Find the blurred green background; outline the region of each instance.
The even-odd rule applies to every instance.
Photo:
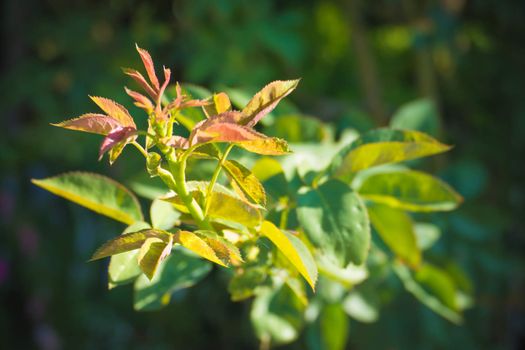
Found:
[[[424,97],[435,101],[440,112],[430,130],[455,148],[431,166],[466,198],[460,210],[438,217],[447,225],[435,250],[459,263],[474,282],[476,307],[467,311],[465,325],[458,327],[438,317],[405,293],[392,300],[376,323],[366,325],[350,320],[348,349],[523,349],[525,345],[525,232],[522,220],[525,209],[524,165],[525,147],[525,2],[518,0],[377,0],[311,0],[255,1],[225,0],[155,1],[9,0],[2,2],[1,106],[3,131],[0,140],[0,302],[0,349],[255,349],[259,346],[248,321],[249,303],[231,303],[221,274],[214,273],[197,287],[176,295],[174,302],[164,310],[151,313],[133,312],[131,286],[107,292],[104,263],[85,263],[96,246],[123,230],[121,226],[33,187],[28,180],[71,170],[88,170],[106,174],[125,183],[142,170],[143,162],[130,150],[112,167],[96,160],[100,139],[87,134],[70,133],[48,125],[95,109],[87,94],[106,96],[131,105],[121,86],[130,83],[119,67],[141,67],[133,44],[149,49],[157,63],[171,67],[177,81],[196,83],[217,91],[228,86],[254,92],[271,80],[303,77],[298,90],[289,98],[300,110],[334,126],[336,136],[349,127],[361,131],[386,124],[399,106]],[[282,348],[307,349],[308,339],[301,338],[297,343]]]

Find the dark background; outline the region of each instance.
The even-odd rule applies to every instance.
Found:
[[[53,1],[7,0],[2,3],[1,73],[0,204],[0,349],[252,349],[258,346],[248,321],[249,303],[230,303],[221,275],[213,274],[197,287],[181,294],[165,311],[138,314],[132,310],[131,289],[126,287],[107,292],[104,263],[85,263],[96,246],[121,231],[121,226],[33,187],[28,179],[45,177],[69,170],[89,170],[113,176],[125,183],[143,166],[129,149],[113,167],[97,160],[99,137],[60,130],[47,124],[95,110],[87,95],[100,95],[131,104],[121,87],[131,82],[123,76],[120,67],[141,67],[133,44],[149,49],[157,63],[171,67],[176,80],[200,84],[216,91],[225,86],[255,91],[271,80],[303,77],[300,86],[289,99],[305,113],[333,124],[338,132],[348,127],[362,131],[385,124],[398,106],[421,97],[433,98],[439,108],[442,128],[438,138],[456,147],[435,166],[436,171],[456,188],[467,199],[460,209],[445,216],[449,227],[435,248],[460,263],[475,285],[476,306],[467,312],[465,325],[458,327],[438,318],[406,294],[392,301],[376,324],[364,325],[351,321],[348,349],[523,349],[525,341],[524,206],[525,112],[525,2],[518,0],[438,0],[228,1]],[[304,338],[290,348],[305,348]]]

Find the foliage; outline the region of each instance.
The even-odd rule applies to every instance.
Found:
[[[63,128],[104,135],[98,157],[108,153],[110,165],[117,160],[126,146],[131,145],[143,156],[148,176],[162,180],[165,189],[152,200],[149,223],[145,222],[139,201],[128,189],[104,176],[75,172],[32,182],[55,194],[128,225],[125,231],[96,250],[91,260],[111,257],[108,272],[109,288],[134,282],[134,306],[136,310],[154,310],[168,304],[174,292],[193,286],[206,277],[214,264],[231,270],[229,288],[233,301],[254,297],[251,314],[253,326],[263,345],[288,343],[296,339],[304,328],[317,335],[324,347],[336,349],[344,347],[347,339],[345,314],[367,322],[376,319],[379,305],[367,302],[367,285],[383,281],[387,275],[395,274],[410,293],[435,312],[455,323],[462,323],[462,311],[470,306],[471,294],[447,268],[427,261],[423,252],[436,240],[428,237],[424,245],[422,223],[414,223],[410,212],[448,211],[456,208],[463,199],[451,187],[431,175],[394,164],[448,151],[450,147],[419,131],[383,128],[361,134],[346,145],[331,143],[320,145],[312,152],[298,149],[292,156],[287,141],[255,131],[255,125],[297,87],[299,80],[275,81],[265,86],[239,110],[233,109],[228,93],[222,92],[199,98],[192,97],[188,88],[177,83],[170,89],[171,71],[164,67],[162,81],[158,78],[150,53],[136,46],[147,75],[133,69],[124,70],[144,91],[124,90],[147,115],[147,127],[141,130],[125,107],[107,98],[91,97],[105,114],[91,113],[53,125]],[[241,159],[228,159],[234,147],[264,157],[244,159],[252,163],[251,171]],[[193,174],[210,161],[217,164],[208,177],[190,179],[190,163]],[[334,157],[324,165],[317,155],[325,147]],[[311,165],[285,160],[295,157],[310,157]],[[286,167],[266,156],[283,156]],[[224,169],[229,180],[222,185],[219,178]],[[382,241],[371,238],[372,226]],[[331,328],[334,321],[342,327]]]

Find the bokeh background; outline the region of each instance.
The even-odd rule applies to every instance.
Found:
[[[69,170],[88,170],[110,175],[126,183],[142,168],[142,163],[130,149],[113,167],[97,160],[99,137],[52,128],[48,124],[94,110],[87,94],[106,96],[131,104],[121,86],[130,83],[119,67],[141,67],[133,44],[149,49],[157,63],[171,67],[177,80],[203,85],[217,91],[224,87],[237,87],[253,92],[271,80],[303,77],[299,88],[289,99],[304,112],[334,126],[336,136],[349,127],[361,131],[385,124],[400,105],[423,97],[435,101],[439,112],[438,138],[456,146],[433,167],[466,198],[460,209],[446,215],[447,229],[435,248],[460,264],[474,283],[476,306],[467,312],[464,326],[455,326],[427,311],[407,294],[397,297],[382,311],[378,323],[364,325],[351,320],[348,349],[523,349],[525,345],[525,233],[523,223],[525,208],[525,2],[518,0],[302,0],[256,1],[226,0],[155,1],[9,0],[2,2],[1,88],[0,189],[0,349],[256,349],[258,345],[248,321],[249,303],[231,303],[221,276],[215,273],[160,312],[140,313],[133,312],[131,286],[107,292],[104,263],[85,263],[96,246],[123,230],[121,226],[32,186],[28,179],[45,177]],[[302,339],[283,348],[306,349],[308,340]]]

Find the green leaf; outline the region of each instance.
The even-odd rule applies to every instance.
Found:
[[[108,287],[111,289],[117,286],[133,282],[142,272],[138,264],[138,250],[139,249],[122,253],[111,256],[108,271]],[[139,221],[127,227],[122,234],[134,232],[144,229],[150,228],[149,224],[145,222]]]
[[[136,197],[127,189],[122,185],[109,178],[98,174],[79,172],[72,172],[45,179],[37,180],[33,178],[32,183],[53,193],[101,214],[129,225],[137,221],[142,221],[143,217],[139,203]]]
[[[373,204],[368,206],[368,211],[371,222],[385,244],[401,259],[413,267],[419,266],[421,259],[421,252],[418,246],[412,220],[404,211],[379,204]]]
[[[281,81],[275,81],[267,85],[253,97],[242,111],[244,116],[240,123],[247,126],[252,127],[263,117],[274,109],[280,101],[282,99],[292,92],[297,86],[299,82],[299,79],[295,80]]]
[[[171,239],[172,234],[165,231],[154,229],[145,229],[140,231],[123,234],[107,242],[97,249],[90,260],[91,261],[101,259],[110,256],[141,248],[145,241],[150,238],[157,238],[166,243],[168,243]]]
[[[274,200],[278,200],[279,198],[288,194],[288,183],[283,170],[279,162],[275,159],[267,157],[263,157],[256,161],[256,162],[252,168],[252,172],[263,184],[266,191]]]
[[[334,158],[329,169],[329,173],[334,176],[341,179],[348,180],[357,172],[374,166],[405,161],[444,152],[452,147],[439,142],[433,138],[423,133],[415,131],[387,129],[377,129],[368,132],[362,135],[356,140],[341,150]]]
[[[155,199],[152,203],[150,210],[150,214],[152,225],[155,228],[163,230],[168,230],[175,226],[180,224],[180,219],[181,213],[176,210],[171,204],[159,199]]]
[[[435,136],[439,133],[440,125],[439,114],[435,104],[431,99],[420,99],[408,103],[402,106],[392,117],[390,124],[391,127],[395,129],[416,130]]]
[[[300,239],[287,232],[282,231],[269,221],[264,221],[261,226],[260,232],[274,243],[277,247],[306,280],[314,291],[318,273],[316,264],[309,250]]]
[[[346,184],[337,180],[330,180],[315,188],[310,188],[299,193],[297,213],[299,221],[312,244],[316,247],[321,255],[340,267],[346,267],[349,263],[362,264],[366,259],[370,244],[370,227],[366,208],[357,194]]]
[[[258,226],[262,219],[261,213],[257,207],[235,196],[235,194],[222,186],[215,184],[211,197],[208,199],[210,202],[207,215],[214,220],[224,220],[238,223],[247,227],[251,227]],[[195,199],[201,199],[207,189],[208,182],[189,181],[188,184],[189,191]],[[176,208],[182,212],[187,212],[187,210],[178,196],[172,193],[167,196],[160,199],[174,204]]]
[[[188,253],[175,249],[165,261],[161,263],[155,275],[150,281],[145,275],[141,275],[136,281],[134,287],[134,309],[140,311],[157,310],[169,303],[172,293],[178,290],[190,287],[204,278],[211,270],[211,265],[203,259],[194,256]]]
[[[320,324],[322,341],[323,345],[322,350],[344,350],[346,345],[349,333],[349,321],[344,311],[339,303],[327,304],[323,309],[320,316]]]
[[[266,268],[259,266],[254,266],[244,267],[241,269],[236,269],[235,274],[230,281],[228,288],[232,301],[240,301],[251,297],[256,294],[259,288],[268,287],[271,283]]]
[[[242,193],[256,203],[264,205],[266,204],[266,196],[264,188],[255,175],[253,174],[246,168],[241,164],[236,161],[232,160],[226,160],[223,165],[224,168],[233,180],[236,185],[241,191]]]
[[[456,324],[461,324],[463,321],[462,315],[456,310],[448,306],[447,303],[450,303],[451,297],[451,293],[453,293],[453,285],[451,285],[451,281],[444,277],[439,273],[433,277],[437,277],[434,288],[435,287],[440,290],[436,296],[432,291],[425,290],[412,275],[407,267],[399,263],[395,263],[392,268],[396,274],[401,280],[406,290],[415,296],[419,301],[444,318]],[[420,280],[424,280],[429,277],[433,278],[432,268],[430,269],[423,270]],[[439,283],[443,283],[442,287]]]
[[[141,269],[147,277],[151,280],[154,276],[160,263],[170,254],[173,246],[173,235],[169,235],[168,241],[167,242],[160,238],[156,237],[150,237],[145,240],[139,251],[138,258],[139,265]]]
[[[431,248],[441,235],[441,231],[439,227],[433,224],[427,223],[416,223],[414,226],[416,236],[416,240],[419,248],[423,251]]]
[[[259,289],[256,297],[253,302],[250,316],[252,324],[259,339],[263,342],[267,342],[277,345],[291,342],[298,337],[300,328],[302,327],[305,306],[286,284],[277,289],[273,289],[266,287]]]
[[[344,299],[343,304],[344,311],[350,316],[358,321],[365,323],[372,323],[378,320],[379,316],[378,304],[371,301],[368,295],[355,291],[353,291]]]
[[[412,211],[443,211],[455,209],[462,201],[462,197],[448,185],[442,181],[432,176],[422,172],[410,170],[395,170],[372,175],[365,179],[358,190],[363,197],[373,202],[385,204],[392,207]]]

